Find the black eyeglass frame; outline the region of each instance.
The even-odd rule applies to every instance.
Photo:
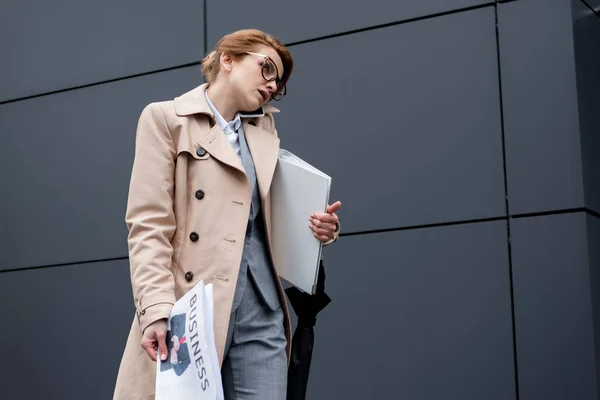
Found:
[[[283,82],[279,77],[279,72],[276,63],[267,55],[262,54],[253,52],[245,52],[248,54],[256,56],[263,57],[264,59],[263,67],[261,69],[261,74],[263,78],[268,82],[274,81],[279,89],[281,84],[282,89],[277,91],[276,93],[272,95],[272,100],[278,101],[282,99],[286,96],[287,92],[286,86]],[[265,75],[265,66],[267,62],[271,62],[275,69],[276,73],[274,78],[268,79]]]

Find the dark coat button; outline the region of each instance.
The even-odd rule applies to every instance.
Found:
[[[197,149],[196,154],[200,157],[204,156],[206,154],[206,150],[203,148],[201,147]]]
[[[195,196],[198,200],[202,200],[204,198],[205,194],[203,190],[198,190],[195,192]]]
[[[194,274],[192,272],[188,271],[187,273],[186,271],[185,277],[186,281],[190,282],[191,281],[192,281]]]
[[[195,242],[199,239],[199,235],[195,232],[191,232],[189,236],[191,241]]]

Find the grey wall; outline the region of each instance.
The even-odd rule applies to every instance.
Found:
[[[0,15],[0,180],[2,187],[0,222],[0,295],[5,362],[0,364],[2,396],[11,399],[109,399],[133,315],[124,216],[136,123],[141,110],[148,102],[170,99],[202,83],[198,62],[224,33],[251,26],[271,32],[290,45],[296,66],[276,122],[283,146],[334,176],[332,198],[342,200],[343,237],[325,251],[327,291],[334,301],[319,315],[308,399],[455,399],[586,400],[599,398],[600,326],[599,252],[594,245],[600,237],[599,143],[600,65],[600,2],[596,0],[434,1],[294,1],[286,8],[276,1],[187,0],[168,7],[160,1],[84,3],[68,0],[51,3],[35,0],[5,4]]]

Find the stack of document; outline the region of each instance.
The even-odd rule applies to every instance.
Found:
[[[304,161],[287,150],[281,148],[271,187],[270,198],[271,202],[272,250],[275,267],[279,276],[306,293],[315,294],[322,247],[322,243],[314,237],[314,233],[309,227],[309,216],[315,212],[326,211],[328,205],[331,182],[330,177]]]
[[[201,280],[196,286],[174,304],[168,320],[168,330],[166,339],[168,351],[167,360],[162,361],[157,357],[156,389],[155,396],[156,400],[190,400],[194,399],[211,400],[224,400],[220,371],[214,336],[214,313],[213,290],[212,284],[205,285]]]

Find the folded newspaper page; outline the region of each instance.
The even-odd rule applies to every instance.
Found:
[[[214,317],[213,288],[212,284],[205,285],[201,280],[196,286],[177,301],[172,309],[168,323],[167,340],[168,356],[166,361],[157,360],[156,387],[156,400],[223,400],[223,389],[214,338],[214,330],[213,323]]]

